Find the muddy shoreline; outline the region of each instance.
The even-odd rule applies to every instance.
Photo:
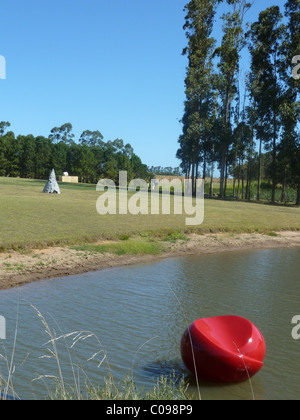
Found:
[[[0,290],[13,288],[37,281],[82,274],[88,272],[110,268],[157,261],[162,259],[193,255],[200,255],[224,252],[233,252],[280,248],[300,248],[300,231],[294,232],[279,232],[272,236],[260,234],[225,234],[187,235],[187,240],[170,243],[166,242],[162,243],[163,252],[159,255],[150,255],[136,256],[126,255],[120,256],[108,254],[97,254],[82,252],[66,247],[49,248],[41,250],[33,250],[29,253],[25,254],[14,252],[0,254]]]

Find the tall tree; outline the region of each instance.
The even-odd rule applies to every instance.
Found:
[[[101,131],[93,131],[87,130],[82,133],[80,138],[79,140],[81,144],[84,144],[90,146],[100,146],[104,143],[103,140],[103,135],[99,132]]]
[[[6,174],[6,164],[5,147],[5,140],[4,136],[0,136],[0,176],[5,176]]]
[[[261,189],[262,165],[262,155],[264,142],[268,142],[270,137],[267,131],[264,130],[264,125],[266,117],[264,105],[265,103],[265,94],[267,93],[265,89],[263,76],[266,72],[264,58],[264,52],[263,43],[259,40],[257,32],[257,27],[252,26],[252,30],[248,32],[247,36],[251,37],[251,41],[249,44],[249,48],[251,56],[251,66],[249,74],[248,83],[250,105],[252,109],[253,115],[255,121],[256,137],[259,141],[258,169],[257,190],[257,200],[260,201]]]
[[[19,162],[19,166],[20,176],[23,178],[35,178],[35,138],[32,134],[27,136],[18,136],[19,143],[20,147],[19,154],[20,157]]]
[[[300,51],[300,5],[299,0],[288,0],[285,5],[285,15],[288,20],[285,30],[284,37],[281,48],[283,56],[287,59],[282,61],[281,74],[284,87],[283,100],[281,107],[281,119],[283,131],[282,136],[282,140],[279,149],[279,159],[284,176],[283,183],[283,196],[287,181],[297,189],[297,204],[300,205],[300,135],[299,130],[300,108],[300,80],[292,77],[293,57],[299,55]]]
[[[61,141],[57,144],[52,144],[51,147],[51,167],[55,169],[56,174],[63,174],[67,169],[67,159],[69,147],[67,144]]]
[[[184,29],[188,40],[188,45],[183,51],[183,55],[188,56],[188,65],[185,83],[186,89],[185,113],[183,119],[183,134],[179,140],[181,147],[177,154],[185,162],[189,161],[188,166],[191,166],[192,180],[193,188],[195,188],[195,179],[198,175],[198,170],[199,164],[202,158],[206,162],[208,136],[211,106],[211,100],[213,65],[213,56],[216,40],[211,36],[213,29],[213,24],[217,5],[221,0],[192,0],[186,5],[184,10],[186,13]]]
[[[0,137],[4,135],[6,131],[11,125],[9,122],[5,122],[4,121],[0,122]]]
[[[5,141],[4,143],[5,165],[5,175],[11,177],[16,177],[20,176],[20,170],[19,166],[20,162],[20,139],[15,137],[14,132],[8,132],[4,137]]]
[[[215,54],[220,60],[218,65],[219,69],[219,90],[222,103],[223,127],[220,148],[220,197],[223,198],[225,190],[226,163],[232,138],[231,115],[231,105],[237,92],[237,78],[239,74],[239,63],[241,51],[245,45],[245,40],[243,26],[245,15],[251,5],[245,0],[227,0],[228,4],[233,6],[233,11],[223,15],[223,32],[224,32],[221,46],[216,49]]]
[[[66,123],[59,127],[54,127],[51,131],[49,138],[54,142],[58,143],[62,141],[63,142],[67,144],[71,144],[74,143],[74,136],[73,131],[72,133],[73,128],[71,123]]]
[[[52,143],[50,139],[45,138],[39,135],[36,139],[35,162],[35,178],[40,179],[48,179],[51,169],[53,169],[51,165]]]
[[[273,6],[260,13],[258,21],[251,25],[251,40],[252,66],[255,75],[252,87],[252,95],[256,103],[261,126],[259,133],[264,139],[266,148],[272,152],[272,163],[270,168],[272,176],[272,196],[271,201],[275,203],[275,192],[278,179],[277,156],[278,152],[277,148],[281,126],[280,117],[280,110],[282,105],[283,95],[282,86],[280,78],[280,71],[282,64],[282,56],[280,47],[283,40],[284,28],[282,21],[283,17],[278,6]]]

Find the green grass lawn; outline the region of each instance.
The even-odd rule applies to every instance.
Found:
[[[78,245],[103,239],[121,239],[125,236],[139,236],[143,238],[154,237],[162,238],[175,233],[186,232],[206,233],[211,232],[255,232],[268,233],[281,230],[300,230],[300,208],[293,206],[274,206],[262,204],[233,201],[222,201],[215,199],[205,199],[205,220],[201,226],[193,228],[186,227],[185,222],[186,215],[112,215],[100,216],[96,210],[96,201],[100,194],[96,189],[95,185],[77,184],[60,184],[62,195],[50,195],[42,193],[46,181],[0,178],[0,250],[49,246],[58,245]]]

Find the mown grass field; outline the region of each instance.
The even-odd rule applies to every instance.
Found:
[[[40,247],[59,245],[79,245],[85,243],[90,243],[100,240],[125,239],[132,236],[144,238],[162,238],[178,232],[194,232],[198,233],[219,232],[231,232],[235,233],[250,232],[270,233],[274,231],[287,230],[300,230],[300,208],[293,206],[275,206],[237,201],[222,201],[215,199],[205,199],[205,219],[203,224],[197,227],[188,228],[185,223],[186,215],[148,215],[110,215],[100,216],[96,210],[96,202],[100,194],[96,189],[96,185],[78,184],[60,184],[62,195],[50,195],[42,193],[46,181],[0,178],[0,250]]]

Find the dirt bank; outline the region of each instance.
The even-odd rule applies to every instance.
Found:
[[[173,242],[162,242],[163,250],[160,255],[133,256],[127,255],[120,256],[108,254],[98,254],[86,252],[80,252],[67,247],[48,248],[41,250],[33,250],[28,253],[13,252],[0,254],[0,290],[16,287],[36,281],[79,274],[102,269],[139,263],[156,261],[160,259],[190,255],[200,255],[221,252],[234,252],[260,249],[283,248],[300,248],[300,232],[280,232],[273,236],[258,234],[228,234],[188,235],[186,240]]]

